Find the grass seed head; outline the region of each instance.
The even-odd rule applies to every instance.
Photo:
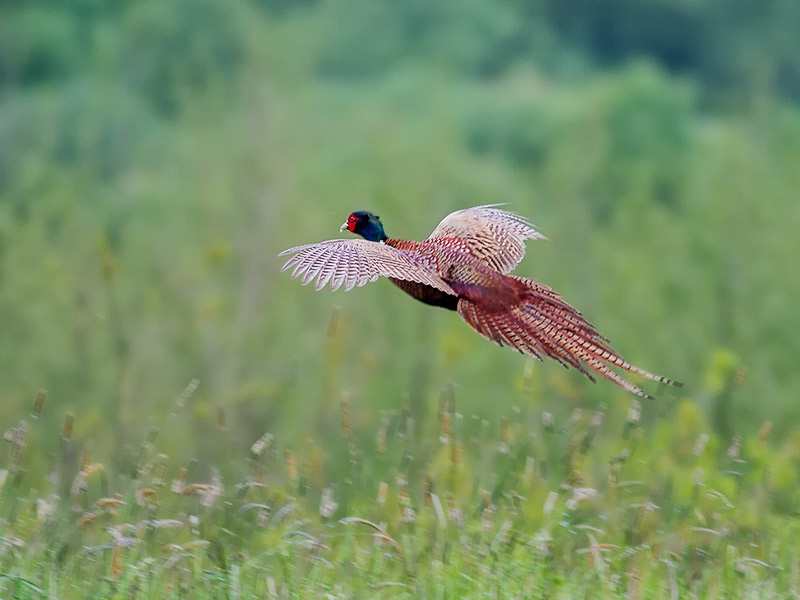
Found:
[[[76,526],[79,529],[85,528],[88,524],[92,522],[103,513],[99,512],[91,512],[89,513],[85,513],[77,523]]]
[[[273,433],[265,433],[255,442],[253,444],[250,449],[250,452],[253,457],[257,457],[261,456],[266,449],[269,448],[273,440]]]
[[[631,405],[628,410],[626,418],[626,422],[632,426],[638,424],[641,418],[641,402],[634,398],[631,402]]]
[[[380,482],[378,491],[378,495],[377,499],[378,503],[382,505],[386,503],[388,492],[388,484],[385,482]]]
[[[122,499],[121,495],[118,494],[114,497],[99,498],[95,503],[98,508],[103,509],[112,514],[116,514],[119,506],[126,504]]]
[[[381,421],[376,438],[376,442],[377,452],[382,455],[385,455],[387,450],[387,431],[389,423],[389,419],[384,416]]]
[[[175,493],[182,493],[185,485],[185,481],[187,470],[185,467],[181,467],[178,472],[176,476],[173,480],[171,486],[171,490]]]
[[[741,450],[742,440],[741,436],[736,435],[733,439],[731,444],[727,452],[727,456],[728,460],[733,461],[737,461],[739,458]]]
[[[150,508],[157,505],[157,494],[155,490],[151,488],[143,488],[136,491],[135,495],[136,501],[139,506]]]
[[[66,441],[70,441],[72,437],[73,431],[73,416],[69,414],[65,416],[63,425],[62,430],[62,439]]]
[[[544,411],[541,415],[542,426],[545,432],[552,433],[555,431],[555,420],[553,414],[549,412]]]
[[[595,498],[599,494],[597,490],[587,487],[575,487],[572,491],[572,496],[567,501],[565,505],[568,510],[574,510],[581,504]]]
[[[296,463],[293,452],[287,447],[285,450],[285,457],[287,469],[288,476],[291,481],[296,482],[298,477]]]
[[[322,492],[320,502],[319,512],[322,517],[326,519],[332,517],[338,508],[338,503],[335,502],[333,498],[333,490],[329,487],[325,487]]]
[[[170,416],[174,416],[183,409],[185,405],[194,394],[201,380],[193,377],[176,399],[171,412],[170,411]]]
[[[558,498],[558,493],[554,491],[550,491],[545,501],[543,508],[543,514],[548,517],[552,512],[555,506],[555,504]]]
[[[38,419],[41,415],[44,403],[47,393],[45,389],[40,389],[37,394],[34,404],[32,415],[33,419]]]
[[[763,445],[765,443],[768,436],[774,424],[770,421],[766,421],[761,427],[758,434],[757,438],[759,445]]]
[[[702,455],[709,439],[709,435],[704,433],[699,436],[694,448],[693,453],[697,458]]]

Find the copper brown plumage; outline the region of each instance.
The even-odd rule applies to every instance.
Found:
[[[377,215],[364,211],[353,212],[341,227],[359,235],[365,239],[333,240],[291,248],[280,254],[294,254],[283,266],[283,270],[293,267],[292,277],[302,276],[303,285],[316,279],[315,288],[319,290],[329,284],[333,290],[343,286],[347,290],[384,276],[405,292],[425,303],[457,311],[461,318],[481,335],[501,346],[507,345],[541,360],[545,356],[576,369],[594,382],[592,371],[643,397],[652,397],[616,372],[613,367],[659,382],[680,387],[679,383],[636,367],[624,360],[580,313],[550,288],[532,279],[508,275],[524,257],[526,240],[545,238],[523,217],[490,205],[459,210],[444,218],[426,240],[420,242],[388,238]]]

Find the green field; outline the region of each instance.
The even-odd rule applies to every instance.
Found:
[[[2,590],[12,598],[263,598],[332,597],[473,598],[586,597],[665,598],[686,597],[773,598],[798,594],[797,519],[789,515],[797,504],[797,439],[772,450],[766,425],[758,435],[723,446],[691,402],[668,400],[669,418],[634,406],[575,411],[565,423],[527,405],[488,421],[458,412],[458,397],[447,389],[422,421],[409,417],[407,409],[385,412],[372,422],[345,399],[325,441],[306,433],[294,435],[266,434],[243,452],[237,432],[221,426],[205,440],[216,449],[217,464],[207,472],[195,459],[175,468],[175,457],[160,452],[192,405],[191,387],[173,403],[171,415],[147,436],[123,474],[83,453],[78,476],[71,477],[79,447],[65,430],[47,482],[37,493],[19,494],[26,452],[25,438],[43,435],[38,421],[10,436],[12,469],[5,476],[0,508],[3,512]],[[222,472],[240,471],[239,477],[224,478]]]
[[[41,0],[0,5],[0,422],[5,438],[0,465],[0,598],[768,598],[800,596],[800,402],[799,274],[793,263],[800,254],[800,16],[793,0],[733,9],[723,0],[687,2],[451,2],[153,0],[61,3]],[[564,294],[633,364],[685,383],[681,390],[643,383],[656,400],[643,402],[605,380],[594,384],[554,363],[541,363],[486,342],[452,313],[421,305],[384,280],[346,293],[317,292],[280,272],[284,248],[341,236],[339,226],[353,209],[373,210],[393,237],[424,239],[444,215],[464,207],[501,202],[531,220],[550,240],[532,242],[516,274],[535,278]]]

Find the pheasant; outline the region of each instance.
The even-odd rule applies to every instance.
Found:
[[[293,267],[292,278],[301,276],[304,285],[316,280],[315,287],[318,291],[328,285],[334,290],[343,286],[346,291],[384,276],[406,293],[427,304],[457,311],[460,317],[479,334],[501,346],[507,345],[540,360],[546,356],[578,371],[594,382],[593,373],[599,374],[638,396],[652,398],[649,394],[614,371],[613,367],[665,384],[681,387],[680,383],[641,369],[624,360],[580,313],[549,287],[532,279],[508,275],[524,257],[526,240],[547,239],[522,217],[491,204],[452,212],[442,220],[425,241],[410,241],[388,237],[378,216],[366,211],[354,211],[340,228],[359,235],[364,239],[339,239],[289,248],[278,255],[292,255],[281,270]]]

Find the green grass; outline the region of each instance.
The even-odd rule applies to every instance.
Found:
[[[692,404],[671,396],[642,406],[634,399],[597,411],[576,410],[564,421],[529,406],[491,420],[461,414],[451,388],[417,421],[401,408],[365,421],[345,398],[326,438],[266,432],[244,452],[230,452],[227,465],[160,453],[160,445],[184,420],[191,403],[191,387],[175,403],[161,430],[153,430],[127,462],[79,451],[71,436],[72,422],[62,432],[38,431],[43,422],[35,419],[6,432],[7,457],[0,494],[0,595],[16,599],[59,598],[530,598],[770,598],[800,596],[800,565],[795,553],[800,524],[796,518],[800,443],[772,451],[768,446],[769,424],[753,435],[724,447]],[[26,482],[30,438],[62,434],[48,477]],[[226,430],[225,414],[217,415],[217,434],[233,443],[242,432]]]

